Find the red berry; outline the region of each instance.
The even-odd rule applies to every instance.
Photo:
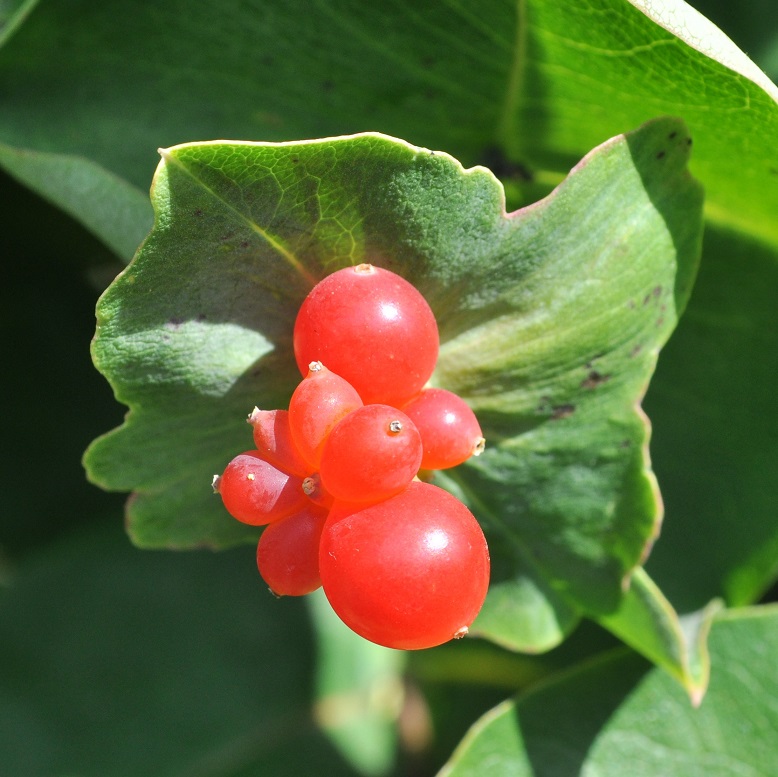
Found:
[[[262,533],[257,548],[257,566],[262,577],[274,594],[279,595],[302,596],[315,590],[321,586],[318,557],[320,537],[327,515],[327,511],[314,505],[309,504],[299,511],[269,525]]]
[[[324,487],[337,500],[353,502],[375,502],[400,492],[409,484],[418,471],[422,458],[422,440],[412,421],[402,412],[388,405],[374,404],[361,407],[342,419],[329,435],[323,449],[320,473]]]
[[[294,331],[294,350],[300,372],[305,376],[309,362],[318,360],[351,383],[366,404],[377,403],[400,406],[421,390],[433,372],[437,360],[439,341],[437,325],[433,313],[421,294],[406,280],[385,269],[364,264],[340,270],[326,277],[309,293],[298,314]]]
[[[321,536],[319,563],[323,588],[334,610],[350,628],[365,638],[381,645],[401,649],[420,649],[434,646],[465,634],[481,607],[487,592],[490,566],[487,544],[479,525],[467,508],[448,492],[427,483],[412,482],[406,491],[369,507],[335,502]]]
[[[463,399],[448,390],[437,388],[430,388],[423,391],[402,409],[415,424],[421,436],[423,445],[422,469],[443,469],[453,467],[482,452],[485,442],[477,419],[472,410]]]
[[[309,466],[309,472],[318,471],[323,447],[328,434],[341,419],[354,410],[362,406],[362,401],[354,388],[345,380],[318,362],[312,362],[306,376],[294,391],[289,406],[289,422],[291,433],[296,449]]]
[[[264,525],[287,516],[304,506],[307,500],[302,488],[302,479],[283,472],[262,458],[258,451],[247,451],[237,456],[227,465],[222,476],[215,479],[214,488],[221,496],[226,509],[233,517],[242,522],[253,525]]]
[[[264,458],[278,468],[286,472],[304,477],[310,473],[310,467],[299,454],[293,442],[290,429],[288,412],[284,410],[273,410],[265,411],[254,408],[248,419],[253,428],[253,437],[256,448]]]
[[[313,473],[304,479],[302,485],[303,491],[310,500],[315,504],[328,509],[333,505],[334,498],[324,487],[319,473]]]

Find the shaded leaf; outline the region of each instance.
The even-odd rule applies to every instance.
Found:
[[[11,585],[0,600],[0,753],[4,772],[29,777],[48,777],[53,774],[128,777],[152,773],[161,777],[274,774],[351,774],[314,725],[310,712],[313,650],[303,602],[277,601],[258,585],[250,550],[233,551],[230,557],[141,553],[129,545],[118,527],[102,527],[49,546],[20,565]]]
[[[443,343],[434,381],[463,395],[479,414],[489,444],[485,454],[442,481],[468,501],[487,528],[495,587],[474,630],[516,648],[550,648],[576,621],[576,608],[604,613],[618,606],[622,584],[653,538],[658,512],[655,484],[646,462],[647,426],[637,408],[657,356],[690,292],[699,251],[701,192],[684,168],[690,143],[682,123],[667,118],[609,142],[589,155],[549,199],[506,217],[499,184],[485,168],[464,171],[454,159],[378,135],[281,145],[224,143],[190,144],[167,150],[153,187],[156,226],[136,258],[100,301],[94,358],[130,411],[126,425],[94,443],[86,458],[92,480],[108,488],[135,490],[129,514],[131,536],[141,546],[219,546],[255,537],[255,530],[231,520],[209,490],[210,477],[252,441],[244,420],[251,407],[284,407],[297,380],[290,339],[296,309],[316,278],[344,265],[368,260],[401,272],[426,295],[439,321]]]
[[[667,514],[661,535],[646,568],[678,610],[689,611],[702,607],[713,596],[723,596],[732,607],[756,602],[778,576],[778,491],[774,474],[778,469],[778,417],[774,409],[775,377],[778,373],[778,317],[775,302],[778,285],[778,262],[765,244],[743,240],[729,231],[708,229],[706,238],[707,252],[688,308],[660,359],[644,404],[654,424],[652,458],[662,489]]]
[[[146,194],[88,159],[60,154],[45,153],[15,148],[0,144],[0,163],[8,172],[69,214],[77,218],[119,256],[129,261],[152,226],[152,214]]]
[[[24,22],[28,15],[37,4],[39,0],[2,0],[0,3],[0,46],[4,45],[8,40]]]

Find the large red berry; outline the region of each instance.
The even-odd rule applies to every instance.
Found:
[[[318,560],[320,537],[327,515],[327,510],[310,504],[297,512],[271,524],[262,532],[257,548],[257,566],[262,577],[274,594],[279,595],[302,596],[315,590],[321,586]]]
[[[340,270],[324,278],[309,294],[298,313],[294,330],[294,350],[300,372],[305,376],[309,362],[318,360],[353,385],[366,404],[379,403],[400,406],[421,390],[433,372],[437,360],[439,341],[437,325],[431,309],[421,294],[405,279],[387,270],[366,264]]]
[[[214,490],[219,493],[228,512],[239,521],[253,525],[264,525],[287,516],[304,506],[307,500],[302,487],[302,479],[279,470],[263,458],[258,451],[246,451],[231,460],[220,477],[214,480]]]
[[[384,499],[403,490],[418,472],[422,457],[422,440],[412,421],[402,412],[388,405],[374,404],[360,407],[342,419],[329,434],[322,453],[320,475],[325,489],[337,500],[356,502],[371,502]]]
[[[309,472],[318,471],[325,441],[330,432],[339,421],[349,413],[362,406],[362,401],[354,388],[344,379],[331,371],[320,362],[312,362],[305,377],[295,390],[291,398],[289,408],[289,425],[294,444],[301,457],[309,464]]]
[[[406,405],[402,409],[415,424],[421,436],[423,447],[422,469],[443,469],[453,467],[482,452],[485,443],[479,423],[473,411],[461,397],[447,390],[438,388],[430,388],[424,390]]]
[[[323,588],[334,610],[350,628],[368,640],[391,648],[408,649],[428,648],[464,635],[480,610],[488,588],[490,565],[487,545],[479,525],[467,508],[452,495],[433,485],[415,481],[403,492],[384,501],[363,507],[336,502],[329,515],[321,537],[319,564]]]

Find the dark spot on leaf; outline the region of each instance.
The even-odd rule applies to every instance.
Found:
[[[650,292],[648,295],[647,293],[643,300],[643,304],[644,306],[648,304],[651,300],[652,296]]]
[[[536,409],[536,413],[545,414],[551,401],[551,398],[547,396],[542,396],[540,399],[540,405],[539,403]]]
[[[633,300],[629,300],[627,304],[630,309],[635,309],[636,305],[635,301]]]
[[[479,163],[488,168],[493,172],[496,177],[503,179],[509,179],[528,182],[533,180],[532,172],[520,162],[509,160],[499,146],[489,146],[483,152],[480,158]]]
[[[248,240],[244,240],[240,242],[240,247],[246,249],[244,248],[248,248],[250,246],[250,242]]]
[[[642,350],[642,345],[640,344],[636,344],[632,349],[629,354],[631,358],[633,358],[639,354]]]
[[[335,85],[332,80],[327,79],[322,82],[322,88],[324,92],[329,92],[333,90]]]
[[[631,441],[627,439],[628,440],[624,440],[621,442],[619,447],[623,449],[630,448],[631,446]]]
[[[552,420],[560,420],[569,417],[575,412],[575,405],[571,404],[561,404],[553,407],[553,411],[551,416]]]
[[[687,142],[686,140],[687,146],[691,146],[693,142],[692,139],[693,138],[687,138]]]
[[[654,288],[652,292],[654,296],[655,297],[659,297],[662,293],[662,287],[663,286],[659,285],[655,287]]]
[[[294,164],[298,164],[299,162],[299,157],[295,156],[291,158],[291,162]]]
[[[668,135],[668,139],[672,140],[673,139],[677,136],[677,131],[673,131]]]
[[[664,150],[660,150],[656,155],[657,160],[658,159],[660,159],[664,158],[666,152]]]
[[[184,323],[184,319],[177,317],[171,317],[167,323],[168,327],[175,329],[179,327]]]
[[[592,370],[587,377],[580,384],[582,388],[589,389],[594,389],[598,387],[609,380],[611,376],[603,375],[596,370]]]
[[[196,319],[198,322],[202,322],[206,320],[207,320],[207,316],[205,313],[198,314]]]
[[[665,320],[664,317],[665,316],[661,316],[657,319],[656,323],[656,327],[659,328],[663,325]]]
[[[588,369],[592,369],[595,362],[605,356],[605,352],[599,352],[593,356],[590,360],[585,363],[585,367]]]
[[[200,217],[204,214],[203,213],[202,209],[198,208],[196,210],[195,208],[194,214],[196,217]]]

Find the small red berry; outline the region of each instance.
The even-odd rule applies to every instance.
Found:
[[[257,548],[257,566],[262,577],[275,595],[302,596],[315,590],[321,586],[318,557],[320,538],[327,514],[326,510],[309,503],[293,514],[269,525],[262,533]]]
[[[293,442],[289,424],[289,413],[284,410],[261,410],[255,407],[248,419],[248,423],[252,426],[254,443],[257,449],[264,458],[277,467],[286,472],[304,477],[310,472],[310,467],[299,454]]]
[[[403,413],[393,407],[375,404],[362,406],[341,420],[329,435],[323,449],[320,474],[325,488],[335,499],[353,502],[372,502],[384,499],[403,490],[418,472],[422,457],[422,440],[412,421]]]
[[[289,410],[289,423],[292,437],[296,449],[309,466],[309,472],[318,471],[325,441],[330,432],[339,421],[349,413],[363,405],[362,401],[355,389],[344,379],[331,371],[319,362],[311,362],[306,376],[296,388],[290,401]]]
[[[214,490],[219,493],[228,512],[239,521],[253,525],[264,525],[287,516],[299,509],[307,502],[302,489],[302,479],[279,470],[266,460],[256,451],[246,451],[231,460],[220,477],[214,480]]]
[[[462,398],[450,391],[438,388],[430,388],[424,390],[406,405],[402,409],[416,425],[422,438],[423,452],[421,468],[433,470],[449,468],[462,463],[473,455],[479,455],[483,450],[485,442],[478,420],[470,407]]]

